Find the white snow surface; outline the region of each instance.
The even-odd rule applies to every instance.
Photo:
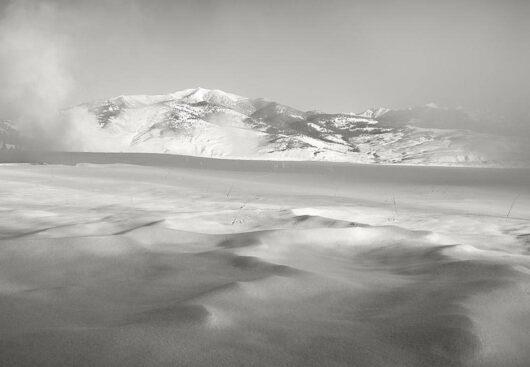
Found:
[[[46,164],[0,164],[2,187],[0,195],[0,311],[0,365],[38,365],[123,366],[316,366],[443,367],[519,367],[529,361],[528,334],[530,327],[530,179],[529,170],[355,165],[324,162],[250,162],[151,154],[40,153],[27,161]]]

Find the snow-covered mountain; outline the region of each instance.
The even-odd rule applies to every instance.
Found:
[[[524,165],[526,158],[520,155],[525,151],[524,142],[511,137],[492,135],[455,128],[468,125],[461,122],[470,118],[461,110],[442,109],[434,105],[405,110],[373,109],[356,114],[352,113],[329,114],[315,111],[305,112],[276,102],[263,99],[250,99],[221,91],[197,88],[165,95],[145,96],[123,96],[84,105],[96,118],[107,139],[112,140],[115,150],[124,151],[169,153],[222,158],[297,160],[323,160],[365,163],[391,163],[437,165]],[[440,129],[441,126],[453,126],[455,129]]]
[[[361,113],[325,113],[317,111],[303,111],[266,99],[252,99],[217,90],[195,88],[164,95],[145,95],[123,96],[84,104],[75,108],[88,113],[90,123],[97,131],[86,135],[82,150],[96,151],[145,152],[178,154],[222,158],[284,160],[320,160],[365,163],[480,166],[527,166],[530,161],[528,139],[482,133],[472,130],[475,121],[462,110],[444,109],[433,104],[402,110],[394,110],[379,108],[367,110]]]
[[[19,140],[18,131],[15,126],[11,121],[5,120],[0,120],[0,150],[14,149],[20,145]]]

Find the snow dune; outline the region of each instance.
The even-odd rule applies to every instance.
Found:
[[[348,165],[311,162],[249,162],[144,154],[76,154],[24,152],[0,157],[5,162],[20,162],[0,165],[0,348],[0,364],[21,366],[94,365],[116,366],[175,365],[198,366],[526,366],[530,358],[527,344],[530,327],[530,256],[530,171],[522,169],[474,169]]]

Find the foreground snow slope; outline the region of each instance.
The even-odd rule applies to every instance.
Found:
[[[315,162],[253,162],[146,154],[96,154],[26,153],[18,159],[43,164],[0,164],[0,261],[0,364],[18,366],[126,366],[237,366],[444,366],[527,366],[530,356],[527,345],[530,326],[530,174],[529,170],[378,166]]]
[[[332,114],[312,111],[306,112],[268,100],[247,98],[217,90],[196,88],[165,95],[148,96],[144,95],[118,97],[83,105],[96,118],[101,130],[101,136],[86,149],[96,151],[109,151],[167,153],[209,157],[282,160],[317,160],[365,163],[394,163],[428,165],[493,166],[517,166],[526,165],[530,162],[529,139],[487,134],[464,129],[474,125],[468,122],[469,117],[460,110],[447,110],[431,105],[420,108],[396,111],[385,109],[369,110],[359,114],[346,113]],[[454,129],[439,129],[440,126],[452,126]]]

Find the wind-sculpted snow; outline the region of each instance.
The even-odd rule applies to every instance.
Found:
[[[221,91],[198,88],[165,95],[145,96],[123,96],[83,105],[95,118],[101,129],[99,136],[86,134],[96,140],[86,145],[91,151],[111,151],[165,153],[224,158],[290,160],[315,160],[366,163],[475,166],[527,166],[530,159],[527,147],[529,140],[512,136],[494,135],[468,130],[481,126],[461,110],[442,109],[432,105],[406,110],[373,109],[359,114],[345,113],[331,114],[315,111],[306,112],[265,99],[250,99]]]
[[[0,164],[0,263],[0,364],[7,366],[146,366],[236,366],[444,366],[525,366],[530,359],[527,343],[530,326],[530,265],[528,237],[530,230],[530,175],[528,170],[373,166],[307,162],[251,162],[145,154],[100,154],[43,153],[18,157],[41,164]]]

